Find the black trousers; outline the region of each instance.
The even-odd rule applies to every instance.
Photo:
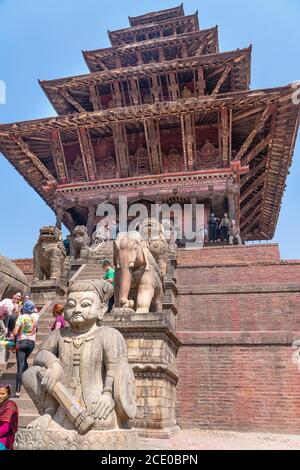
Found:
[[[112,309],[114,304],[114,295],[109,299],[108,304],[108,313],[111,312]]]
[[[209,241],[215,241],[217,240],[218,230],[217,225],[209,225]]]
[[[220,237],[222,241],[227,241],[228,239],[228,227],[222,226],[220,230]]]
[[[17,359],[17,367],[16,388],[16,392],[20,392],[22,383],[22,376],[24,372],[28,369],[28,365],[27,360],[30,355],[33,351],[35,346],[35,342],[30,340],[22,340],[18,343],[16,355]]]
[[[17,318],[17,315],[13,314],[11,315],[6,315],[5,320],[4,318],[4,323],[8,331],[7,336],[9,337],[11,333],[14,330]]]

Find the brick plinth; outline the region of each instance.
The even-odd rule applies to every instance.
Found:
[[[299,261],[284,262],[280,260],[278,245],[251,245],[240,247],[217,247],[201,249],[197,252],[179,250],[177,274],[178,300],[177,335],[182,344],[179,350],[176,363],[180,378],[177,388],[177,408],[178,424],[185,428],[197,428],[252,431],[265,431],[295,433],[300,433],[300,375],[296,366],[292,361],[292,342],[300,337],[300,265]]]
[[[148,437],[169,437],[174,431],[178,430],[175,410],[176,402],[176,387],[178,380],[178,375],[175,366],[175,360],[179,345],[171,321],[165,313],[147,314],[135,314],[125,310],[123,314],[121,309],[117,309],[105,317],[104,323],[119,330],[126,340],[128,351],[128,358],[135,375],[137,402],[137,414],[131,425],[138,429],[141,436]]]

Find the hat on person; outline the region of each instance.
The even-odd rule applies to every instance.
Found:
[[[27,313],[33,313],[35,308],[35,306],[33,302],[29,300],[25,301],[23,308],[23,311]]]

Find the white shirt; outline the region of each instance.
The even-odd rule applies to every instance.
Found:
[[[8,315],[10,316],[14,313],[15,305],[17,304],[13,303],[12,299],[10,299],[6,298],[8,299],[3,299],[0,303],[0,307],[4,305],[7,309]]]
[[[39,320],[39,316],[38,313],[33,313],[31,314],[21,314],[18,318],[16,322],[16,327],[19,327],[18,339],[19,341],[26,340],[36,341],[36,336],[38,325]]]

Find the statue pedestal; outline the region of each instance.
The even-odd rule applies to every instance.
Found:
[[[67,290],[67,286],[60,281],[53,279],[47,280],[39,281],[33,280],[31,284],[31,293],[32,299],[36,306],[40,306],[51,300],[59,300],[59,298],[64,297]]]
[[[5,373],[7,369],[7,365],[9,357],[9,349],[5,346],[0,345],[0,378]]]
[[[76,431],[61,430],[63,431],[35,429],[21,429],[16,435],[14,446],[15,450],[137,450],[141,449],[140,443],[136,432],[132,430],[117,430],[91,431],[81,437]]]
[[[131,421],[131,426],[137,429],[141,437],[168,438],[178,430],[175,408],[176,398],[176,386],[179,377],[175,365],[175,359],[180,343],[175,334],[175,329],[172,323],[173,313],[159,313],[137,314],[130,309],[116,309],[106,315],[103,324],[110,326],[119,330],[126,340],[128,351],[128,357],[135,376],[137,399],[137,414],[135,419]]]
[[[178,290],[176,283],[177,282],[176,277],[176,268],[177,262],[175,257],[170,257],[168,265],[168,270],[164,282],[163,310],[165,314],[169,315],[173,329],[176,329],[177,303]]]

